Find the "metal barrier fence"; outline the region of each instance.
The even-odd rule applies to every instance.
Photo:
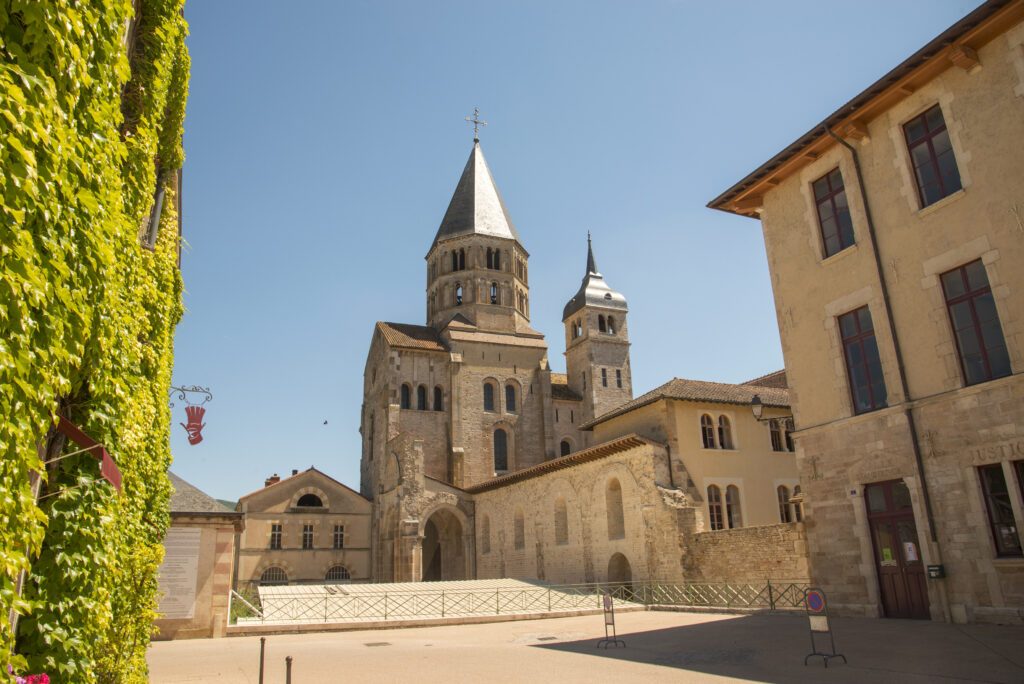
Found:
[[[422,590],[373,591],[364,585],[357,591],[349,591],[349,585],[295,585],[264,587],[262,592],[231,593],[231,615],[233,624],[263,624],[316,623],[409,620],[463,616],[508,615],[583,610],[602,610],[602,593],[609,592],[618,602],[640,606],[752,609],[775,611],[801,609],[804,589],[809,586],[807,579],[758,583],[669,583],[665,582],[603,583],[564,585],[524,585],[492,588],[432,589],[425,582]]]

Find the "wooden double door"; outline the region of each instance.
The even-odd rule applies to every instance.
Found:
[[[899,618],[930,619],[930,614],[924,564],[920,546],[908,488],[902,480],[868,484],[865,489],[868,517],[874,551],[884,613],[886,617]]]

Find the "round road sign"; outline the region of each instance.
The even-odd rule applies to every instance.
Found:
[[[820,590],[814,589],[807,592],[806,597],[806,604],[808,611],[815,613],[822,613],[825,609],[825,598],[823,593]]]

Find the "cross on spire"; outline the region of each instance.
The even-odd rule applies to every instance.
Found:
[[[487,122],[480,119],[479,116],[479,108],[474,106],[474,112],[472,117],[468,116],[464,118],[468,123],[472,123],[474,127],[474,142],[479,143],[479,126],[487,126]]]

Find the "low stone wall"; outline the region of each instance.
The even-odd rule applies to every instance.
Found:
[[[806,537],[803,523],[780,524],[696,533],[687,545],[683,560],[685,580],[697,582],[762,582],[767,579],[776,580],[788,580],[805,579],[809,577]]]

